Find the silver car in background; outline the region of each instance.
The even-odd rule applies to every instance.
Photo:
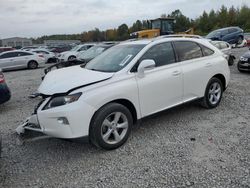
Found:
[[[232,52],[232,46],[228,43],[224,41],[210,41],[213,45],[223,52],[227,57],[226,57],[228,61],[228,65],[231,66],[234,64],[235,57]]]
[[[34,69],[38,68],[40,64],[45,63],[45,59],[43,55],[41,54],[34,53],[29,51],[15,50],[13,51],[12,51],[0,53],[0,68],[3,70],[12,70],[25,68]]]
[[[55,63],[57,62],[57,58],[54,52],[51,52],[45,49],[41,49],[40,48],[36,49],[30,51],[38,54],[42,54],[43,55],[45,59],[45,63]]]

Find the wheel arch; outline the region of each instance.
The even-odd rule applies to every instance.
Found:
[[[138,118],[137,111],[133,103],[129,100],[124,98],[119,98],[121,99],[117,99],[107,102],[97,109],[93,116],[92,115],[91,121],[91,123],[93,119],[98,110],[99,110],[106,105],[112,103],[117,103],[122,105],[126,107],[131,113],[133,119],[133,123],[136,123]]]
[[[28,67],[29,67],[29,63],[34,62],[38,65],[38,62],[36,60],[32,59],[28,61],[27,66]]]
[[[217,74],[212,77],[213,78],[217,78],[222,82],[223,86],[223,89],[225,92],[226,88],[226,79],[224,75],[222,74]]]

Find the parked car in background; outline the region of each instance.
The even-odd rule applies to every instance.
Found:
[[[10,100],[11,96],[11,93],[6,83],[2,70],[0,68],[0,104],[2,104]]]
[[[61,62],[62,61],[71,61],[76,59],[76,57],[79,53],[87,50],[95,45],[94,43],[85,43],[87,44],[78,45],[73,48],[69,51],[68,51],[62,53],[58,56]]]
[[[15,48],[9,47],[0,47],[0,53],[4,52],[9,51],[15,50]]]
[[[4,52],[0,54],[0,68],[3,70],[11,70],[24,68],[35,69],[41,64],[46,62],[45,61],[44,56],[41,54],[37,54],[29,51],[15,50],[14,51]]]
[[[239,71],[242,72],[250,72],[250,51],[249,51],[245,53],[244,53],[240,58],[237,66]]]
[[[57,61],[57,59],[55,53],[49,51],[45,49],[43,49],[37,48],[39,49],[32,50],[30,51],[37,53],[37,54],[41,54],[43,55],[45,59],[45,63],[56,63]]]
[[[32,49],[37,49],[39,47],[35,46],[27,46],[22,48],[19,50],[27,51],[34,50]]]
[[[98,44],[85,51],[81,52],[77,55],[76,59],[69,61],[64,61],[58,62],[58,63],[48,67],[44,70],[45,75],[46,74],[51,71],[56,69],[68,67],[78,65],[84,65],[86,64],[93,59],[102,53],[106,50],[115,45],[113,44]],[[43,76],[42,80],[44,78]]]
[[[113,44],[99,44],[97,45],[96,45],[92,47],[86,51],[80,52],[76,57],[76,61],[80,62],[78,63],[81,64],[85,64],[87,63],[102,53],[106,50],[115,45]]]
[[[244,33],[244,38],[245,38],[247,42],[247,46],[250,46],[250,33]]]
[[[238,27],[226,27],[228,28],[224,28],[213,31],[206,36],[207,39],[222,41],[228,42],[230,44],[235,44],[239,45],[243,43],[244,37],[244,33],[242,29]]]
[[[226,55],[227,55],[228,65],[231,66],[234,64],[234,60],[236,59],[234,55],[233,54],[231,45],[229,43],[222,41],[211,41],[212,44],[219,49]]]
[[[58,55],[63,52],[71,50],[73,48],[69,45],[64,45],[60,46],[52,46],[48,47],[49,51],[50,51],[56,54],[57,55]]]
[[[165,38],[161,39],[155,39],[141,40],[121,43],[111,48],[92,60],[85,66],[77,66],[56,70],[48,73],[38,89],[39,96],[43,99],[36,108],[34,114],[23,124],[19,126],[16,130],[19,134],[29,130],[40,132],[55,137],[68,139],[89,136],[90,141],[98,147],[106,149],[115,149],[125,143],[129,136],[133,124],[138,120],[161,111],[196,99],[200,99],[203,106],[210,109],[217,107],[220,103],[224,91],[227,87],[230,75],[230,71],[223,53],[215,47],[208,41],[203,39],[179,38]]]

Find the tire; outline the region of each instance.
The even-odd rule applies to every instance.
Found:
[[[220,103],[223,93],[223,86],[221,80],[215,77],[214,77],[210,79],[207,85],[204,97],[203,98],[201,104],[202,106],[208,109],[211,109],[217,107]]]
[[[237,45],[239,45],[243,43],[243,38],[240,36],[237,40],[236,46]]]
[[[130,134],[132,125],[133,125],[133,119],[131,114],[129,110],[124,106],[120,104],[116,103],[109,103],[98,110],[93,117],[91,122],[89,135],[90,141],[93,144],[97,147],[108,150],[112,150],[117,148],[123,145],[127,140]]]
[[[47,62],[49,64],[57,62],[54,60],[55,59],[49,58]]]
[[[36,69],[38,67],[38,63],[35,61],[30,61],[28,64],[28,68],[31,69]]]
[[[68,61],[73,61],[77,58],[74,56],[70,56],[68,59]]]
[[[228,65],[231,66],[234,64],[234,57],[233,56],[229,56]]]

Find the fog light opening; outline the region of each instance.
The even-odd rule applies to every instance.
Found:
[[[61,117],[57,118],[58,123],[60,124],[69,125],[69,122],[67,118],[65,117]]]

